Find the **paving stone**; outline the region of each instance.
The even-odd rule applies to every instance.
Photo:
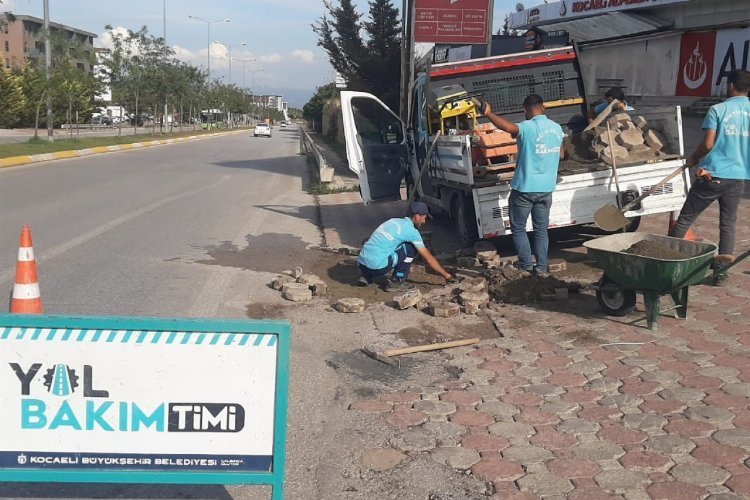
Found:
[[[688,419],[705,422],[714,425],[719,426],[730,423],[735,418],[735,414],[726,409],[716,406],[712,406],[694,406],[689,408],[685,411],[685,415]]]
[[[652,436],[645,444],[646,450],[667,455],[689,454],[696,446],[694,442],[688,439],[675,435],[660,435],[656,436]]]
[[[430,301],[428,304],[428,310],[432,316],[445,318],[458,316],[461,311],[460,305],[454,303],[442,301]]]
[[[551,473],[557,476],[569,479],[582,478],[592,478],[598,474],[601,470],[597,463],[592,461],[570,458],[556,458],[551,460],[547,463],[547,467]]]
[[[707,497],[705,500],[743,500],[743,498],[737,495],[730,493],[716,493],[718,494],[713,494]]]
[[[666,400],[672,400],[687,403],[692,403],[700,401],[706,396],[705,392],[697,389],[676,387],[678,388],[672,388],[659,392],[659,395]]]
[[[644,401],[642,398],[633,396],[626,394],[619,394],[614,396],[605,396],[598,401],[599,406],[617,408],[621,410],[632,409],[638,408]]]
[[[677,465],[670,470],[670,474],[678,481],[695,484],[701,486],[705,486],[718,484],[722,484],[729,478],[730,474],[724,469],[700,462],[696,462]]]
[[[449,447],[456,446],[459,444],[462,437],[468,434],[468,429],[452,422],[444,421],[430,421],[423,424],[422,427],[425,431],[435,436],[438,446]]]
[[[681,378],[681,374],[671,371],[656,369],[658,370],[647,371],[640,374],[639,376],[643,381],[657,383],[663,386],[669,386],[677,383]]]
[[[730,395],[720,390],[716,390],[707,392],[707,396],[703,402],[708,405],[717,406],[733,410],[737,410],[746,408],[748,403],[748,398]]]
[[[574,435],[564,433],[553,430],[551,427],[541,427],[536,429],[536,433],[529,441],[531,444],[553,450],[557,450],[561,449],[568,450],[578,442],[578,438]]]
[[[377,471],[385,471],[393,468],[408,457],[404,454],[391,448],[378,448],[365,451],[362,456],[362,462],[365,467]]]
[[[615,460],[626,454],[623,448],[616,444],[607,442],[597,441],[599,442],[584,443],[580,444],[572,449],[573,454],[578,458],[592,461]]]
[[[676,360],[692,362],[697,364],[704,363],[712,359],[713,355],[709,353],[705,352],[697,352],[692,350],[690,351],[683,351],[677,352],[673,355]]]
[[[500,418],[507,419],[512,417],[520,412],[519,408],[512,404],[500,401],[483,402],[477,406],[477,409],[496,418]]]
[[[592,390],[596,391],[605,392],[615,391],[622,385],[622,381],[619,379],[611,377],[601,377],[592,380],[583,387],[587,390]]]
[[[506,374],[514,369],[516,365],[512,362],[506,359],[491,359],[493,360],[486,361],[479,365],[478,368],[492,371],[498,374]]]
[[[661,455],[654,453],[643,452],[639,450],[633,450],[627,452],[619,461],[627,469],[641,470],[645,472],[653,472],[655,471],[667,473],[674,464],[670,459]]]
[[[722,366],[710,366],[699,368],[697,372],[701,375],[718,378],[724,381],[734,381],[739,373],[738,369],[732,367]]]
[[[522,392],[524,393],[510,393],[503,397],[503,401],[509,403],[519,406],[534,406],[540,404],[544,401],[542,397],[538,395],[530,393]]]
[[[552,452],[542,447],[526,445],[513,445],[503,451],[502,454],[503,458],[524,464],[528,464],[544,462],[553,458]]]
[[[627,470],[604,470],[595,476],[594,480],[602,489],[619,491],[639,489],[648,483],[648,477],[644,472]]]
[[[694,458],[703,462],[719,467],[732,466],[740,464],[748,457],[748,452],[741,448],[719,444],[712,442],[700,443],[691,453]]]
[[[491,371],[475,368],[467,368],[461,375],[460,379],[467,381],[474,385],[488,385],[489,381],[496,377],[496,373]]]
[[[449,415],[457,411],[456,404],[439,401],[422,400],[414,403],[413,408],[429,416]]]
[[[476,450],[459,447],[449,447],[445,448],[438,448],[430,452],[430,455],[433,460],[454,469],[462,470],[466,470],[470,468],[475,464],[480,461],[481,457]]]
[[[364,400],[362,401],[357,401],[350,404],[349,409],[351,410],[369,413],[382,413],[391,411],[392,407],[391,403],[373,400]]]
[[[556,369],[560,369],[565,367],[572,362],[571,361],[570,358],[559,356],[552,355],[550,356],[544,356],[538,359],[535,364],[541,368]]]
[[[540,405],[540,410],[543,412],[554,414],[562,417],[576,414],[582,407],[578,404],[573,402],[563,401],[554,401]]]
[[[469,392],[475,393],[481,396],[483,401],[493,401],[497,400],[502,397],[505,393],[505,389],[501,386],[493,384],[487,385],[472,385],[465,389]]]
[[[464,391],[450,391],[440,395],[440,400],[444,402],[463,405],[476,405],[482,402],[481,396],[475,393]]]
[[[365,303],[363,299],[355,298],[342,298],[337,301],[333,306],[337,311],[344,313],[359,313],[365,310]]]
[[[595,433],[601,429],[601,427],[598,423],[585,420],[578,418],[573,418],[564,421],[557,425],[556,429],[561,432],[575,435]]]
[[[646,413],[654,413],[663,415],[666,414],[670,414],[681,413],[686,408],[686,404],[676,400],[668,401],[664,400],[657,396],[652,396],[653,399],[649,399],[648,397],[644,397],[644,402],[640,407],[641,410]]]
[[[528,474],[517,480],[517,482],[522,491],[528,491],[539,497],[549,497],[553,495],[565,495],[574,489],[573,485],[569,480],[561,478],[549,473],[536,473],[534,474]]]
[[[685,387],[693,388],[703,390],[717,389],[725,383],[721,380],[716,378],[703,376],[704,375],[694,375],[696,376],[683,377],[679,384]]]
[[[622,445],[642,443],[648,439],[648,435],[645,432],[629,429],[618,424],[609,426],[596,433],[598,437],[607,441]]]
[[[272,288],[277,291],[281,291],[284,285],[288,283],[292,283],[296,281],[292,276],[282,275],[275,278],[271,283]]]
[[[533,427],[526,424],[515,422],[497,422],[489,427],[489,432],[494,435],[504,437],[509,439],[512,438],[528,438],[534,435],[535,431]]]
[[[401,294],[394,296],[392,300],[398,310],[404,310],[409,308],[414,307],[423,300],[422,294],[416,287],[415,289],[409,290]]]
[[[735,474],[725,482],[726,486],[730,488],[733,492],[741,495],[745,498],[750,497],[750,473],[743,474]]]
[[[649,496],[652,500],[678,500],[699,499],[705,496],[705,489],[693,484],[673,481],[667,482],[657,482],[650,485],[646,491]]]
[[[667,419],[659,415],[647,413],[631,413],[633,414],[628,414],[623,417],[623,422],[626,427],[636,430],[646,432],[650,434],[661,430],[667,423]]]
[[[497,458],[483,458],[471,467],[472,474],[481,480],[486,481],[514,481],[524,475],[524,470],[520,464]]]
[[[548,397],[555,396],[559,395],[565,392],[563,388],[552,384],[536,384],[524,387],[525,391],[544,397]]]
[[[495,419],[491,416],[485,413],[484,413],[472,409],[468,410],[460,410],[450,416],[449,420],[459,425],[470,427],[485,427],[495,423]]]
[[[391,446],[403,452],[421,452],[433,449],[436,445],[436,438],[425,431],[426,430],[419,428],[421,429],[408,430],[390,439]]]
[[[675,433],[690,438],[705,438],[709,437],[716,431],[716,427],[708,423],[702,421],[686,420],[674,420],[665,426],[664,430],[670,433]]]
[[[584,360],[573,363],[567,367],[568,371],[585,375],[590,375],[604,370],[608,366],[603,363],[596,361],[587,360]]]
[[[567,496],[565,500],[622,500],[624,496],[612,494],[603,489],[596,487],[592,479],[591,481],[592,485],[587,485],[584,487],[576,487],[576,489]],[[576,479],[572,482],[576,483]]]
[[[499,452],[505,449],[509,446],[508,440],[504,438],[487,434],[471,434],[461,438],[461,446],[468,448],[477,450],[479,452],[489,452],[487,451]]]
[[[622,414],[619,409],[608,407],[601,407],[598,406],[594,407],[589,407],[585,408],[578,413],[578,417],[584,419],[592,421],[601,421],[611,419],[620,418]]]
[[[750,383],[727,383],[720,389],[728,394],[736,396],[750,397]]]
[[[645,382],[638,379],[630,379],[624,383],[621,389],[621,393],[633,396],[639,396],[655,394],[665,388],[660,384],[652,382]]]
[[[396,410],[386,416],[386,421],[395,427],[406,428],[420,425],[428,421],[428,416],[420,411],[408,408],[399,408],[397,404]]]
[[[516,421],[526,423],[533,425],[546,425],[555,424],[560,421],[560,418],[554,414],[540,411],[534,408],[534,409],[523,410],[515,419]]]
[[[658,364],[660,360],[649,357],[641,356],[629,356],[631,357],[626,357],[620,360],[624,365],[631,366],[639,367],[645,370],[655,368]]]
[[[571,387],[573,388],[568,388],[565,394],[561,395],[561,399],[568,402],[572,402],[584,405],[594,402],[603,397],[603,393],[592,391],[577,387]]]
[[[542,381],[551,375],[551,371],[547,369],[537,367],[533,365],[525,365],[516,367],[513,371],[514,375],[519,376],[517,377],[525,378],[532,382],[537,382],[537,383]]]
[[[730,429],[728,430],[720,430],[713,434],[712,438],[718,443],[733,446],[738,446],[746,449],[750,449],[750,430],[740,429]]]
[[[727,352],[732,355],[750,357],[750,346],[739,344],[741,345],[735,345],[727,348]]]

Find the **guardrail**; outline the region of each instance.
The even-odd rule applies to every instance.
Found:
[[[322,154],[317,146],[301,125],[300,128],[300,153],[305,154],[308,158],[312,156],[318,166],[319,176],[320,183],[328,183],[333,182],[334,169],[328,166],[325,158]]]

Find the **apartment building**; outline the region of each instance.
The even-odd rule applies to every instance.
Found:
[[[19,68],[28,63],[43,63],[44,55],[43,19],[25,15],[0,14],[0,56],[6,69]],[[56,23],[50,23],[51,32],[63,33],[66,37],[71,38],[82,45],[87,56],[91,56],[94,52],[93,40],[98,36],[93,33]],[[89,58],[76,61],[76,65],[83,71],[92,72],[92,67]]]

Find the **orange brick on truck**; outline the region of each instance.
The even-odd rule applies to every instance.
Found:
[[[361,92],[342,91],[341,98],[349,168],[359,176],[361,193],[365,203],[400,199],[400,185],[405,179],[408,192],[416,188],[416,196],[434,210],[449,214],[461,243],[467,246],[479,238],[491,238],[510,234],[508,200],[515,161],[515,143],[509,136],[498,131],[482,117],[470,111],[462,116],[453,116],[448,107],[459,109],[473,99],[489,102],[494,112],[516,122],[524,120],[522,102],[529,94],[536,93],[543,97],[548,117],[560,124],[569,139],[579,133],[587,126],[585,91],[574,47],[559,48],[434,65],[429,72],[420,74],[413,84],[408,126],[376,96]],[[582,162],[570,161],[562,165],[550,215],[550,228],[590,224],[597,208],[615,201],[617,195],[611,168],[603,162],[595,160]],[[634,198],[654,185],[683,162],[684,150],[681,127],[681,111],[678,106],[639,109],[637,113],[658,129],[665,140],[664,154],[654,161],[626,163],[618,168],[622,199]],[[631,229],[636,228],[641,216],[680,210],[690,181],[684,176],[676,179],[626,214],[632,220]],[[423,167],[427,169],[420,182],[415,184]],[[426,158],[434,142],[433,154]]]

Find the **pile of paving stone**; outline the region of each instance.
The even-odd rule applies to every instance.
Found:
[[[605,163],[612,165],[614,159],[618,164],[622,164],[654,160],[658,159],[662,156],[666,143],[663,133],[655,127],[650,125],[648,121],[642,116],[632,116],[627,113],[618,113],[608,118],[609,132],[606,126],[598,126],[594,131],[590,146],[591,153],[597,158]]]
[[[304,273],[302,267],[298,267],[290,271],[285,271],[271,282],[271,286],[273,289],[281,292],[284,299],[295,302],[302,302],[312,300],[313,296],[323,296],[327,294],[328,288],[326,283],[317,275]]]

